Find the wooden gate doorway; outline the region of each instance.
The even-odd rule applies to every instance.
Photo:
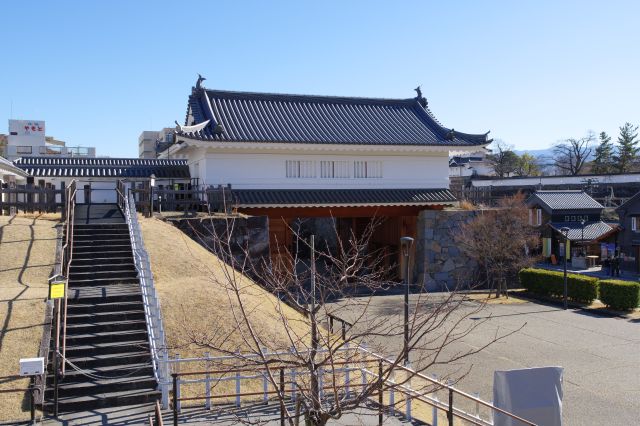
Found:
[[[376,253],[382,255],[382,266],[387,272],[387,279],[395,281],[403,280],[406,269],[400,247],[400,238],[406,236],[416,239],[417,235],[417,215],[409,215],[405,216],[387,216],[378,218],[379,222],[372,232],[368,247],[366,249],[368,253]],[[272,263],[278,267],[288,268],[292,266],[291,254],[295,249],[295,235],[292,229],[296,229],[296,222],[299,218],[269,217],[269,229],[270,251]],[[348,245],[353,235],[360,239],[371,225],[373,218],[364,216],[362,217],[341,217],[333,218],[338,237],[344,246]],[[416,245],[415,243],[410,252],[411,270],[415,263]],[[316,241],[320,242],[324,239],[316,234]],[[305,218],[310,221],[315,218]]]

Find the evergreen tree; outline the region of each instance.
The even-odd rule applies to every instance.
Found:
[[[623,173],[630,172],[637,157],[638,153],[640,149],[637,130],[638,130],[638,126],[634,126],[627,122],[622,126],[620,128],[620,134],[617,141],[618,145],[617,154],[614,158],[617,163],[617,168],[618,172]]]
[[[599,144],[595,150],[595,156],[592,167],[592,173],[599,174],[609,174],[614,172],[614,147],[610,136],[605,132],[601,132],[599,135]]]

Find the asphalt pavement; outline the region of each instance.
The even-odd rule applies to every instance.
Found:
[[[469,314],[459,326],[478,325],[474,330],[445,350],[442,359],[462,352],[481,348],[496,336],[515,331],[515,333],[462,360],[435,366],[427,372],[440,376],[451,375],[454,379],[464,375],[455,386],[470,393],[479,393],[481,398],[491,401],[494,371],[546,366],[560,366],[564,368],[564,389],[563,414],[565,425],[623,425],[638,424],[640,420],[640,320],[600,316],[577,309],[564,311],[557,307],[531,302],[504,305],[488,304],[483,310],[476,312],[476,302],[466,302],[459,310],[458,315]],[[349,301],[352,321],[362,306],[368,306],[370,317],[390,323],[401,321],[402,309],[402,296],[375,296],[368,304]],[[402,333],[396,336],[373,338],[368,344],[391,355],[402,346]],[[434,303],[439,295],[433,295]]]

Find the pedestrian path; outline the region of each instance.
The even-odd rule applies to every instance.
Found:
[[[586,269],[574,269],[568,264],[567,269],[567,273],[581,274],[594,277],[601,279],[610,279],[612,278],[630,281],[638,281],[640,278],[640,274],[634,273],[627,271],[621,271],[620,276],[618,277],[612,277],[608,268],[599,266]],[[562,264],[554,265],[547,263],[539,263],[534,266],[538,268],[562,272],[564,271],[564,267]]]

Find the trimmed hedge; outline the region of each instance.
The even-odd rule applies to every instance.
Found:
[[[564,291],[564,272],[552,271],[544,269],[527,268],[521,270],[519,273],[520,284],[528,291],[537,295],[551,297],[563,297]],[[597,278],[581,275],[567,273],[568,289],[568,298],[574,301],[585,303],[590,303],[598,297],[598,282]]]
[[[603,280],[599,282],[600,295],[599,299],[606,305],[612,308],[622,310],[634,309],[640,305],[640,283],[628,281],[616,280]]]

